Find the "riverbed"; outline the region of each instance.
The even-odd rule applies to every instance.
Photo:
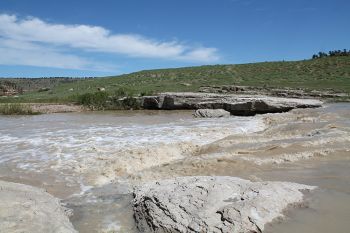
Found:
[[[71,220],[76,229],[82,232],[137,232],[133,222],[130,202],[132,198],[130,192],[132,186],[150,180],[192,175],[215,175],[236,176],[252,180],[270,180],[289,181],[319,186],[315,192],[306,196],[305,208],[293,209],[286,211],[286,219],[277,221],[267,226],[266,232],[344,232],[348,231],[347,222],[350,217],[350,104],[329,104],[323,108],[294,110],[287,113],[269,114],[250,117],[235,117],[215,119],[203,119],[193,118],[191,111],[135,111],[70,113],[11,117],[0,116],[0,179],[45,188],[50,193],[62,199],[74,212]]]

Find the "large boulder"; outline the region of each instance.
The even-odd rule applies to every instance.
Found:
[[[223,109],[199,109],[195,111],[194,116],[200,118],[217,118],[228,117],[230,116],[230,112],[226,111]]]
[[[282,213],[289,205],[303,202],[303,195],[302,190],[312,190],[314,187],[294,183],[282,182],[254,182],[232,177],[182,177],[173,179],[147,183],[134,189],[134,198],[133,203],[134,215],[138,229],[142,232],[180,232],[187,233],[216,232],[225,233],[262,232],[266,223],[270,222],[275,218],[283,216]]]
[[[290,98],[274,97],[251,95],[220,94],[208,93],[193,93],[187,92],[185,93],[163,93],[156,96],[146,96],[142,97],[142,107],[146,109],[162,109],[166,110],[187,109],[223,109],[230,112],[233,115],[243,115],[245,116],[265,113],[284,112],[297,108],[313,108],[322,106],[322,102],[314,99],[302,99]]]
[[[69,220],[68,215],[68,209],[62,207],[59,200],[41,189],[36,188],[26,185],[9,182],[0,181],[0,232],[7,232],[46,233],[71,233],[76,232]]]

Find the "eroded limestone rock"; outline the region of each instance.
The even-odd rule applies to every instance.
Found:
[[[223,109],[199,109],[195,111],[194,116],[200,118],[214,118],[229,117],[231,113]]]
[[[26,185],[9,182],[0,181],[0,232],[13,233],[13,232],[40,233],[76,233],[68,217],[68,209],[62,207],[59,200],[43,190]]]
[[[314,99],[303,99],[289,98],[273,97],[254,95],[215,94],[213,93],[197,93],[185,92],[183,93],[162,93],[157,96],[144,96],[141,100],[141,106],[146,109],[162,109],[166,110],[189,109],[223,109],[229,112],[233,115],[241,115],[246,116],[267,113],[285,112],[297,108],[313,108],[322,106],[322,102]]]
[[[134,215],[138,229],[142,232],[194,232],[198,233],[205,232],[236,233],[251,232],[262,232],[265,224],[282,215],[282,211],[287,208],[290,204],[300,203],[304,200],[302,190],[312,190],[314,187],[294,183],[282,182],[254,182],[232,177],[181,177],[173,179],[147,183],[134,189],[134,199],[133,203]]]

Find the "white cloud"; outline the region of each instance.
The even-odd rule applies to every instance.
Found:
[[[16,15],[0,14],[0,55],[0,63],[22,63],[28,65],[41,65],[66,68],[85,69],[85,67],[94,67],[93,62],[75,55],[67,54],[61,50],[74,49],[89,52],[99,52],[125,55],[130,57],[153,58],[160,59],[179,60],[191,62],[203,62],[208,63],[218,61],[217,49],[213,48],[189,46],[176,41],[171,41],[163,42],[149,39],[139,35],[127,34],[114,34],[102,27],[85,25],[68,25],[48,23],[40,19],[31,17],[32,18],[19,19]],[[23,55],[21,58],[20,53]]]
[[[19,41],[0,39],[0,64],[7,65],[24,65],[31,66],[48,67],[57,68],[74,69],[83,70],[106,71],[115,72],[117,71],[115,66],[110,65],[88,60],[75,55],[67,54],[55,49],[42,46],[31,43]]]
[[[217,49],[213,48],[199,48],[191,51],[190,51],[182,57],[182,59],[190,61],[208,61],[206,62],[218,61],[220,56],[216,55],[217,51]]]

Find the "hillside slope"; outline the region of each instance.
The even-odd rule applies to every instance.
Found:
[[[194,67],[170,69],[164,69],[144,71],[137,72],[120,76],[88,79],[56,85],[52,90],[45,92],[28,92],[16,99],[25,102],[68,102],[73,101],[80,95],[89,92],[96,92],[98,88],[104,88],[107,92],[112,94],[122,88],[127,90],[135,94],[145,94],[168,91],[198,91],[200,87],[205,86],[236,85],[257,86],[301,88],[308,90],[320,90],[331,89],[337,92],[341,92],[350,93],[350,57],[327,57],[318,59],[288,62],[269,62],[234,65],[218,65]],[[8,98],[2,102],[7,101],[12,98]]]

